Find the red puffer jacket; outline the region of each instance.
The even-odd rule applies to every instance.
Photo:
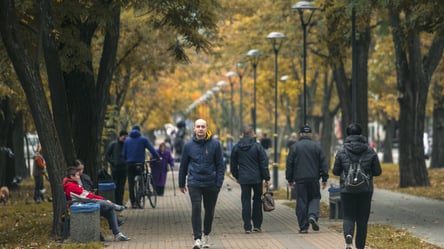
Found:
[[[84,198],[93,199],[97,199],[101,200],[105,199],[102,196],[96,195],[83,189],[78,183],[78,182],[73,180],[69,178],[64,178],[63,180],[63,184],[65,195],[67,200],[71,200],[71,193],[73,193],[79,195]]]

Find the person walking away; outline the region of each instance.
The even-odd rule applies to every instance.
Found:
[[[266,152],[267,153],[267,157],[268,157],[270,153],[269,150],[272,146],[272,142],[270,138],[268,137],[267,133],[264,133],[262,137],[259,141],[260,141],[260,143]]]
[[[72,194],[74,194],[82,198],[94,200],[94,202],[100,204],[100,215],[106,218],[114,236],[114,240],[121,241],[126,241],[131,240],[120,231],[118,224],[117,216],[115,211],[123,211],[124,207],[120,205],[115,204],[108,200],[105,200],[102,196],[96,195],[88,191],[82,187],[79,183],[80,177],[80,173],[76,167],[69,167],[67,171],[67,176],[63,180],[63,184],[65,196],[68,201],[73,201]]]
[[[286,160],[286,178],[290,187],[294,187],[296,191],[296,208],[295,210],[298,222],[300,233],[307,233],[310,223],[314,232],[319,230],[318,220],[320,209],[320,199],[321,199],[319,178],[322,178],[322,189],[325,189],[329,175],[328,174],[328,167],[325,155],[319,143],[312,140],[312,130],[307,124],[301,127],[299,134],[299,141],[291,146],[290,151]]]
[[[33,198],[36,204],[42,203],[40,202],[44,200],[45,187],[44,189],[44,180],[43,178],[46,172],[46,163],[44,158],[42,154],[42,149],[41,144],[37,144],[37,152],[34,158],[33,166],[34,188],[34,193]]]
[[[261,226],[263,221],[262,198],[263,181],[264,179],[267,186],[270,179],[270,175],[268,167],[268,159],[265,151],[261,145],[257,143],[253,129],[251,126],[244,126],[242,133],[242,137],[238,143],[233,148],[230,161],[230,171],[233,176],[241,186],[241,197],[243,226],[245,233],[249,234],[252,230],[251,222],[253,222],[253,232],[261,232]],[[253,206],[251,206],[251,193],[253,190]]]
[[[220,143],[212,138],[211,131],[208,129],[206,120],[201,119],[197,119],[194,124],[194,134],[191,140],[185,143],[180,161],[179,176],[179,188],[182,193],[186,193],[188,189],[192,207],[192,217],[191,217],[194,240],[193,249],[207,248],[210,246],[209,241],[209,236],[212,230],[212,224],[214,216],[216,204],[219,192],[224,180],[225,166],[223,162],[222,149]],[[204,219],[203,224],[204,226],[202,238],[202,228],[201,212],[202,200],[204,209]]]
[[[368,221],[371,209],[371,203],[373,192],[373,177],[381,175],[382,171],[378,157],[376,153],[368,144],[366,137],[362,136],[362,130],[360,125],[356,123],[352,123],[347,127],[346,132],[347,136],[345,139],[343,147],[337,152],[332,173],[337,176],[340,176],[341,199],[343,212],[343,231],[347,249],[352,249],[352,244],[356,224],[356,233],[355,244],[357,249],[365,249]],[[348,173],[352,163],[359,162],[361,168],[368,177],[368,189],[358,192],[353,191],[345,186],[345,178]]]
[[[168,167],[174,168],[174,160],[170,152],[167,148],[165,143],[161,143],[158,148],[157,152],[162,159],[153,163],[150,165],[153,178],[154,182],[156,186],[156,191],[159,196],[163,196],[164,195],[164,191],[168,170],[169,172]]]
[[[115,202],[120,205],[123,205],[123,201],[125,186],[127,175],[127,166],[123,157],[122,153],[124,142],[128,135],[128,133],[125,129],[119,132],[119,138],[111,142],[107,148],[105,153],[105,157],[106,161],[110,164],[111,168],[111,174],[114,182],[116,186],[115,193]]]
[[[288,140],[286,145],[287,147],[288,152],[290,148],[294,143],[298,142],[297,141],[297,134],[298,133],[294,132],[292,133],[291,134],[289,140]]]
[[[125,140],[122,152],[123,157],[127,165],[127,170],[129,190],[130,199],[132,208],[140,208],[137,204],[135,200],[134,185],[135,176],[140,175],[142,171],[142,167],[138,166],[138,164],[144,165],[146,158],[146,153],[145,149],[148,149],[154,159],[160,159],[160,157],[150,142],[146,137],[141,134],[140,130],[140,126],[134,125],[131,130],[129,135]]]

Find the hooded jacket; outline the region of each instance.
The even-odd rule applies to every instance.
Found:
[[[144,163],[146,159],[146,154],[145,149],[148,149],[153,157],[157,159],[161,159],[160,158],[155,149],[146,137],[141,135],[140,130],[134,129],[130,131],[129,135],[125,140],[122,152],[123,157],[126,163]]]
[[[64,177],[63,182],[64,192],[67,200],[72,200],[71,195],[71,193],[73,193],[81,196],[82,198],[95,199],[103,200],[104,199],[102,196],[96,195],[82,188],[77,181],[73,180],[70,178]]]
[[[205,139],[197,139],[194,134],[192,140],[185,143],[180,161],[179,176],[179,187],[181,188],[185,187],[187,176],[188,178],[187,186],[198,187],[221,187],[223,183],[225,170],[225,166],[223,162],[222,149],[219,141],[212,138],[210,130],[209,132],[208,130]]]
[[[345,138],[343,147],[338,151],[335,157],[334,167],[332,171],[334,175],[341,176],[340,178],[341,192],[347,192],[344,187],[344,172],[348,172],[351,162],[357,162],[361,159],[361,169],[363,169],[370,178],[370,190],[368,191],[373,191],[373,176],[377,176],[381,175],[382,171],[378,157],[375,151],[368,145],[367,140],[364,136],[360,135],[351,135]]]
[[[255,138],[248,136],[244,137],[233,147],[230,160],[230,170],[233,176],[237,179],[240,184],[256,184],[260,183],[264,180],[269,181],[270,179],[270,175],[268,167],[268,158],[264,149],[259,143],[257,143]]]

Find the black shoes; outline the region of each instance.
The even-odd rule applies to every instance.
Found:
[[[345,238],[346,244],[346,249],[352,249],[352,242],[353,238],[352,235],[348,234],[348,236],[347,234]]]
[[[317,222],[315,217],[311,216],[310,215],[309,221],[311,225],[313,230],[316,231],[320,230],[319,229],[319,226]]]
[[[259,232],[257,233],[262,232],[261,228],[257,228],[257,227],[253,229],[253,232]]]
[[[307,234],[308,232],[308,230],[306,229],[302,229],[304,230],[299,230],[299,233],[302,234]]]

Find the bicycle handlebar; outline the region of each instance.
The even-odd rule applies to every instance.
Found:
[[[155,159],[145,160],[145,163],[150,163],[155,162],[161,160],[156,158]]]

